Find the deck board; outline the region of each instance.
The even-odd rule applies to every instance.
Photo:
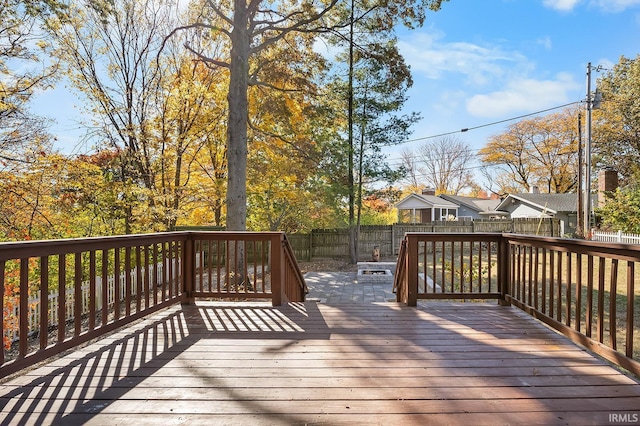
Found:
[[[394,303],[345,304],[337,305],[309,302],[275,308],[262,304],[223,304],[203,303],[170,308],[96,342],[0,384],[0,400],[3,424],[329,424],[611,424],[611,414],[640,415],[640,384],[514,308],[488,303],[430,303],[411,308]]]

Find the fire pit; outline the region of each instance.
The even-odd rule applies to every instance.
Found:
[[[395,267],[395,263],[383,262],[358,262],[358,268],[357,279],[358,283],[365,283],[372,284],[370,283],[382,284],[386,283],[393,284],[393,274],[390,268]]]

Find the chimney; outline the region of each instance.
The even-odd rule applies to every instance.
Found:
[[[540,187],[533,185],[535,186],[531,186],[530,191],[531,194],[538,194],[540,193],[539,188]]]
[[[423,189],[422,190],[422,195],[428,195],[435,196],[436,194],[436,193],[435,189],[431,188],[425,188]]]
[[[599,172],[598,177],[598,207],[602,207],[606,202],[607,196],[615,192],[618,187],[618,175],[617,171],[611,168],[605,168]]]

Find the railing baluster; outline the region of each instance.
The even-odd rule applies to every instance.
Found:
[[[436,284],[437,274],[437,252],[436,254],[437,249],[436,242],[432,240],[431,244],[432,256],[432,267],[433,285],[432,292],[435,293],[437,288]],[[426,288],[426,275],[425,277],[425,290]]]
[[[5,360],[5,337],[8,331],[5,327],[5,311],[4,307],[5,301],[5,270],[6,260],[0,260],[0,301],[2,301],[2,309],[0,309],[0,346],[0,365],[4,364]]]
[[[547,249],[543,247],[542,252],[542,275],[541,279],[542,291],[541,297],[542,307],[542,313],[546,315],[547,309],[546,311],[547,301]]]
[[[58,258],[58,325],[58,343],[65,341],[66,315],[66,256],[62,253]]]
[[[576,304],[575,329],[579,332],[581,332],[582,306],[582,293],[583,279],[582,269],[583,267],[582,254],[578,253],[576,256],[576,267],[577,271],[576,284]]]
[[[109,252],[107,249],[102,249],[102,263],[101,290],[102,297],[101,304],[101,326],[105,326],[107,324],[108,320],[109,301],[108,296],[108,266],[109,260],[108,256]]]
[[[482,294],[482,271],[483,255],[482,242],[476,242],[478,249],[478,292]]]
[[[49,282],[49,260],[48,256],[42,256],[40,259],[40,289],[39,293],[40,297],[40,319],[39,330],[40,350],[44,349],[48,344],[49,311],[49,294],[48,290]],[[3,273],[0,269],[0,285],[4,288],[1,282]],[[2,319],[0,316],[0,322]]]
[[[221,244],[225,244],[225,242],[223,241],[218,240],[217,243],[216,260],[216,264],[217,286],[216,290],[219,294],[221,291],[221,279],[220,256],[222,255]],[[228,271],[228,268],[225,270]],[[226,258],[226,254],[225,252],[225,256]]]
[[[593,281],[594,277],[593,270],[594,265],[593,262],[593,256],[588,254],[587,263],[587,293],[586,304],[585,329],[585,333],[587,337],[591,337],[592,335],[593,304]]]
[[[140,312],[142,308],[142,294],[143,292],[142,287],[143,283],[142,272],[143,268],[142,263],[141,247],[137,244],[135,247],[135,253],[136,265],[135,269],[136,275],[136,288],[135,292],[136,298],[136,312]]]
[[[118,321],[120,318],[120,313],[121,287],[121,280],[120,257],[120,248],[116,248],[114,251],[114,321]]]
[[[533,299],[532,301],[533,283],[533,265],[534,267],[533,254],[534,254],[533,247],[529,246],[527,251],[528,253],[528,262],[527,260],[528,265],[527,296],[527,304],[532,307]]]
[[[95,250],[90,250],[89,253],[89,313],[88,311],[89,319],[88,317],[89,323],[88,327],[90,331],[95,330],[96,310],[96,252]]]
[[[548,289],[549,303],[548,310],[549,316],[554,317],[555,300],[554,302],[555,293],[554,288],[555,290],[555,266],[556,250],[550,250],[549,253],[549,291]]]
[[[77,337],[81,334],[82,320],[82,308],[83,310],[82,301],[82,253],[76,251],[74,261],[74,302],[73,306],[74,310],[74,336]]]
[[[569,252],[566,253],[567,258],[566,283],[566,297],[565,295],[566,300],[565,313],[566,316],[565,321],[565,325],[571,327],[571,310],[572,304],[571,300],[572,294],[571,290],[572,284],[572,254]]]
[[[427,250],[428,252],[426,243],[422,246],[424,247],[422,251],[422,262],[423,266],[422,268],[424,276],[424,280],[423,281],[425,285],[424,286],[424,293],[427,293],[427,277],[428,273],[427,266]],[[418,288],[418,292],[420,292],[420,288]],[[435,284],[434,286],[433,290],[435,290]]]
[[[604,328],[605,324],[604,317],[604,303],[605,281],[605,258],[601,256],[599,258],[598,291],[597,310],[598,319],[597,321],[598,329],[598,341],[603,344],[604,338]]]
[[[533,306],[535,310],[538,310],[540,305],[539,300],[540,300],[539,287],[539,270],[540,266],[539,261],[539,248],[535,246],[534,263],[534,285],[533,289],[534,295]]]
[[[557,300],[557,306],[556,319],[561,322],[562,320],[562,292],[563,294],[562,287],[562,276],[563,254],[561,251],[557,251],[557,296],[556,294]]]
[[[158,262],[159,262],[158,243],[153,243],[153,278],[152,282],[153,288],[153,302],[154,306],[158,304],[158,294],[159,286],[162,284],[158,282],[159,267]]]
[[[28,338],[27,340],[28,332],[28,311],[29,289],[29,282],[28,278],[29,274],[29,258],[22,258],[20,261],[19,302],[19,357],[23,357],[26,356],[28,349]]]
[[[207,285],[207,289],[209,292],[213,291],[213,277],[212,270],[213,257],[212,240],[206,240],[207,248],[207,252],[205,267],[206,265]]]
[[[628,358],[633,358],[634,354],[633,350],[634,348],[634,320],[635,298],[635,262],[631,261],[627,261],[627,304],[626,309],[627,313],[626,324],[626,349],[625,353]]]
[[[610,289],[609,319],[610,341],[610,346],[615,350],[617,350],[617,290],[618,268],[618,259],[612,259],[611,264]]]
[[[455,287],[454,283],[455,273],[455,241],[451,241],[450,245],[451,245],[450,259],[451,267],[451,292],[455,293]]]
[[[441,284],[443,292],[445,290],[446,278],[446,273],[445,260],[446,254],[445,256],[446,251],[445,246],[445,242],[444,239],[441,243],[442,248],[441,251]],[[435,278],[434,276],[434,280],[435,282]]]

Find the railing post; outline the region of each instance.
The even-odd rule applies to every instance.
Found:
[[[193,297],[195,277],[195,241],[192,234],[188,233],[186,238],[184,241],[184,250],[182,251],[183,279],[183,290],[185,303],[190,304],[195,303],[195,298]]]
[[[418,275],[418,240],[416,236],[407,234],[407,294],[407,306],[417,306]]]
[[[284,289],[284,257],[282,251],[282,234],[272,234],[270,245],[271,259],[271,263],[270,267],[271,273],[271,281],[272,303],[273,306],[281,306],[283,302],[287,297],[283,295]]]
[[[507,295],[510,294],[510,267],[511,257],[509,251],[509,244],[503,233],[500,239],[500,242],[498,248],[498,283],[500,291],[500,295],[499,304],[503,306],[507,306],[511,303],[507,300]]]

